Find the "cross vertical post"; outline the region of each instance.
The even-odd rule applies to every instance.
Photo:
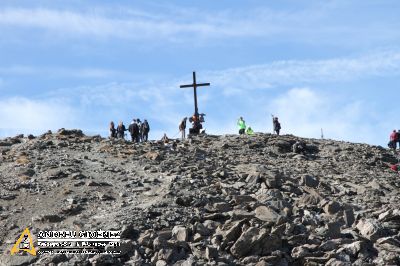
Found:
[[[193,72],[193,83],[194,93],[194,97],[195,113],[196,118],[198,115],[198,110],[197,95],[197,89],[196,78],[196,74],[197,73]]]

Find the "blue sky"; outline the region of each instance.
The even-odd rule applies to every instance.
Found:
[[[325,1],[299,0],[267,1],[263,0],[141,1],[15,1],[1,0],[0,8],[0,136],[9,136],[20,132],[39,134],[49,129],[68,128],[80,128],[90,134],[107,135],[108,122],[122,120],[127,124],[134,118],[148,119],[151,125],[151,138],[159,138],[164,131],[170,136],[176,135],[180,118],[193,114],[193,98],[191,89],[180,89],[178,85],[190,83],[192,70],[196,70],[198,82],[211,82],[211,87],[199,88],[199,111],[207,114],[205,128],[210,134],[236,133],[236,120],[241,115],[255,131],[272,132],[270,114],[276,115],[281,119],[282,133],[314,138],[319,138],[322,127],[326,138],[385,145],[392,129],[400,129],[399,115],[400,39],[400,2],[392,0],[372,1]]]

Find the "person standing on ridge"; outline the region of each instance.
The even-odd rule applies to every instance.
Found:
[[[122,121],[120,121],[118,126],[117,129],[117,138],[120,138],[124,139],[125,132],[126,130],[125,126]]]
[[[389,147],[390,148],[394,150],[396,150],[396,147],[398,139],[398,135],[396,131],[397,130],[393,130],[393,131],[390,135],[390,140],[388,145]]]
[[[129,131],[131,135],[132,141],[133,142],[134,142],[138,143],[139,141],[139,128],[137,122],[136,118],[135,120],[134,118],[133,120],[129,127]]]
[[[142,123],[139,118],[137,119],[136,120],[137,125],[138,127],[138,139],[140,139],[136,142],[141,142],[142,140],[142,134],[141,127]]]
[[[278,117],[276,117],[272,116],[273,120],[273,129],[276,134],[279,135],[280,133],[281,126],[279,120],[278,122]]]
[[[110,138],[116,138],[116,131],[115,126],[113,121],[111,121],[110,124],[109,128]]]
[[[184,140],[186,136],[185,132],[186,128],[186,125],[187,117],[184,117],[179,125],[179,131],[181,132],[181,136],[182,140]]]
[[[243,117],[240,117],[237,122],[237,125],[239,129],[239,134],[241,135],[245,133],[246,126]]]
[[[150,127],[147,120],[145,118],[144,121],[141,125],[141,137],[143,142],[147,142],[148,140],[148,136],[150,129]]]
[[[129,126],[128,129],[129,132],[131,136],[131,141],[134,142],[135,142],[135,138],[134,134],[135,130],[134,129],[136,122],[135,118],[134,120],[133,118],[132,121]]]

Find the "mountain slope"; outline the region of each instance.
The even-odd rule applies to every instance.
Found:
[[[390,170],[386,163],[396,163],[397,159],[392,152],[380,147],[327,140],[303,139],[288,135],[256,134],[252,136],[199,136],[183,141],[174,141],[166,145],[156,142],[141,144],[84,136],[80,130],[62,130],[54,134],[48,132],[36,138],[19,136],[0,141],[1,160],[0,165],[0,242],[3,256],[0,260],[7,264],[22,265],[27,262],[41,265],[52,262],[60,265],[83,264],[108,265],[128,264],[133,265],[167,264],[186,265],[208,264],[267,265],[308,265],[350,263],[358,265],[369,262],[373,265],[400,264],[400,223],[399,174]],[[72,255],[10,256],[9,251],[19,235],[28,226],[34,235],[41,230],[123,230],[122,254],[114,257],[110,255]],[[304,152],[294,153],[292,147],[297,142],[304,147]]]

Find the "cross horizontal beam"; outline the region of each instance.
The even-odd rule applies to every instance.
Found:
[[[180,85],[180,88],[185,88],[192,87],[197,86],[195,87],[204,86],[210,86],[210,83],[201,83],[197,84],[193,84],[185,85]]]

